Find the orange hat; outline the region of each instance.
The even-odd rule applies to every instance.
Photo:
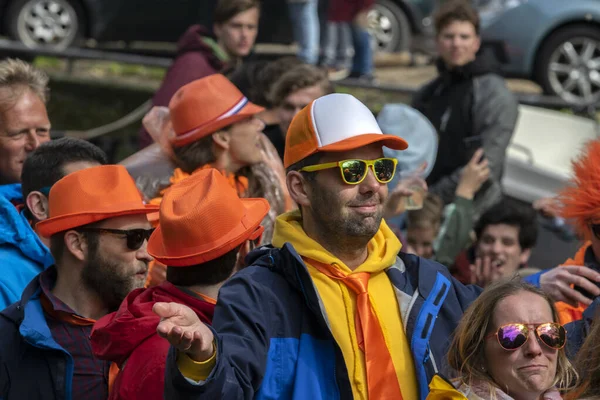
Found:
[[[120,165],[104,165],[81,170],[67,175],[55,183],[52,187],[49,194],[49,218],[36,224],[36,229],[41,236],[49,237],[56,233],[64,231],[106,219],[125,215],[148,214],[157,211],[159,206],[145,205],[141,194],[125,167]]]
[[[180,88],[173,96],[169,104],[170,116],[175,136],[171,141],[172,145],[179,147],[189,144],[234,123],[250,117],[264,110],[264,108],[251,103],[226,77],[220,74],[215,74],[192,82]]]
[[[170,266],[191,266],[203,263],[219,257],[234,249],[249,239],[257,239],[263,231],[261,222],[269,211],[268,201],[261,198],[248,198],[240,199],[226,178],[218,170],[210,168],[200,171],[175,184],[165,193],[160,208],[160,220],[159,225],[150,237],[147,250],[160,263]]]
[[[286,168],[317,152],[341,152],[356,149],[374,143],[381,142],[382,145],[395,150],[404,150],[409,146],[405,140],[397,136],[383,134],[373,114],[367,107],[350,94],[331,94],[319,98],[310,103],[294,117],[287,132],[284,156],[284,167]]]

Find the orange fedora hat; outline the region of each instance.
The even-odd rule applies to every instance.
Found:
[[[158,206],[145,205],[143,199],[132,178],[123,165],[107,165],[88,168],[72,173],[62,178],[52,186],[49,195],[49,218],[36,224],[36,228],[39,234],[45,237],[49,237],[56,233],[64,231],[102,220],[119,216],[152,213],[158,211]]]
[[[264,108],[251,103],[226,77],[220,74],[215,74],[196,80],[180,88],[173,96],[169,104],[170,116],[175,136],[171,141],[172,145],[179,147],[189,144],[232,124],[252,116],[264,110]]]
[[[267,200],[260,198],[240,198],[228,181],[218,170],[212,168],[200,171],[172,186],[165,194],[160,207],[159,225],[153,233],[148,242],[148,253],[161,263],[173,267],[183,267],[197,265],[217,258],[236,248],[247,240],[258,238],[263,230],[261,223],[270,209]]]

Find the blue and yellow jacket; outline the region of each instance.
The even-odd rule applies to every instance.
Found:
[[[165,399],[306,399],[315,400],[352,399],[352,391],[342,353],[331,333],[324,309],[305,265],[291,244],[287,243],[280,249],[268,247],[259,248],[249,255],[250,266],[237,273],[221,288],[212,327],[217,341],[217,362],[211,373],[204,382],[194,383],[183,376],[177,367],[177,354],[172,348],[168,356],[165,380]],[[394,286],[414,361],[421,400],[425,399],[429,391],[428,384],[437,372],[445,369],[445,357],[455,329],[465,309],[479,295],[481,288],[463,285],[451,277],[446,267],[432,261],[401,253],[394,264],[386,272]]]

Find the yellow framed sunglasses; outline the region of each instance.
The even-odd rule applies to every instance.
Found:
[[[398,160],[394,158],[381,158],[373,160],[351,159],[328,163],[318,164],[304,167],[299,171],[312,172],[339,167],[342,178],[345,183],[352,185],[360,184],[367,176],[369,166],[373,169],[374,175],[378,182],[385,184],[390,182],[394,177]]]

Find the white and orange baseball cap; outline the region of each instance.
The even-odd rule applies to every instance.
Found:
[[[293,119],[287,132],[284,156],[284,164],[286,168],[317,152],[341,152],[356,149],[374,143],[379,143],[383,146],[396,150],[405,150],[408,146],[407,142],[398,136],[383,134],[373,114],[366,106],[353,96],[348,94],[331,94],[319,98],[313,101],[298,113]]]

